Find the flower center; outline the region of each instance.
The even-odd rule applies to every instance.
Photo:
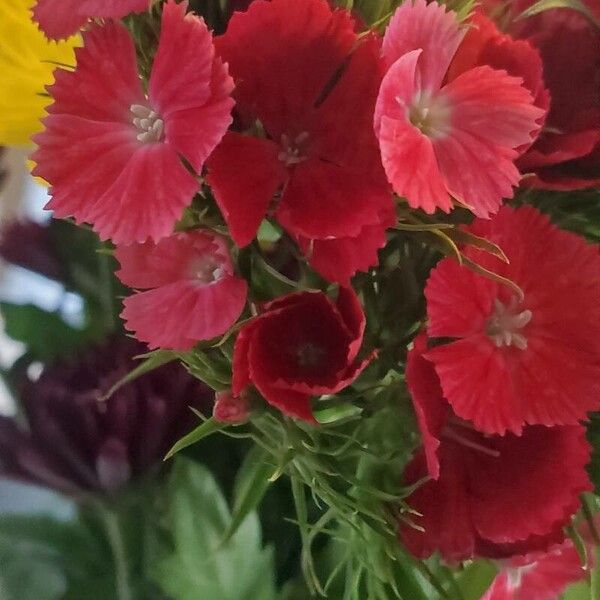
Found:
[[[421,91],[414,96],[412,103],[408,108],[408,117],[411,123],[421,131],[426,136],[432,138],[440,138],[446,136],[450,129],[450,108],[444,98],[439,95],[434,96],[429,92]],[[399,98],[396,100],[402,105],[405,103]]]
[[[288,167],[305,161],[307,157],[305,154],[305,142],[309,139],[309,134],[306,132],[302,132],[292,140],[288,135],[282,133],[281,140],[281,150],[278,155],[278,159]]]
[[[191,278],[203,284],[208,285],[220,279],[225,275],[225,271],[222,266],[213,260],[211,256],[204,258],[199,258],[191,263],[189,270],[189,274]]]
[[[164,127],[164,123],[157,113],[156,113],[148,107],[138,104],[134,104],[130,107],[130,111],[133,115],[132,122],[138,131],[137,138],[140,142],[148,143],[152,143],[161,141],[163,137]]]
[[[513,297],[509,305],[505,306],[498,298],[494,299],[494,311],[487,322],[486,329],[486,333],[493,341],[497,347],[508,346],[514,346],[521,350],[527,349],[527,339],[521,330],[532,320],[532,312],[529,310],[519,310],[519,302],[516,297]]]
[[[310,342],[308,342],[301,345],[296,352],[296,358],[300,367],[315,367],[320,365],[326,353],[324,349]]]

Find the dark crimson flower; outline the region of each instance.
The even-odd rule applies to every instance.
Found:
[[[476,220],[468,230],[495,243],[504,251],[510,262],[506,263],[489,254],[470,247],[464,251],[467,256],[484,267],[516,283],[524,293],[522,298],[510,287],[478,274],[450,259],[443,259],[431,273],[425,290],[428,318],[428,335],[433,338],[450,338],[454,340],[429,350],[427,356],[435,365],[445,396],[458,416],[472,421],[482,432],[502,434],[507,430],[519,434],[524,424],[577,424],[590,411],[600,409],[600,254],[597,247],[589,245],[577,235],[563,231],[552,225],[548,218],[532,207],[512,208],[504,206],[492,221]]]
[[[140,291],[124,300],[124,309],[121,315],[126,324],[126,328],[134,333],[137,339],[147,342],[151,348],[163,348],[181,350],[189,350],[199,341],[213,338],[224,333],[237,321],[246,304],[247,286],[246,281],[235,275],[229,251],[224,238],[209,231],[196,230],[188,232],[174,234],[157,243],[149,242],[117,247],[116,256],[122,267],[116,274],[123,283]]]
[[[0,231],[0,257],[8,262],[40,274],[46,277],[60,281],[64,279],[65,275],[63,267],[54,250],[48,226],[40,224],[30,220],[22,221],[17,220],[5,224]]]
[[[352,16],[345,10],[332,10],[325,0],[254,0],[246,12],[234,13],[226,33],[215,41],[236,82],[236,107],[244,133],[230,132],[209,159],[207,178],[236,244],[243,247],[252,241],[263,218],[271,213],[270,204],[277,198],[272,214],[305,251],[313,267],[329,279],[345,283],[359,269],[365,269],[377,263],[377,250],[385,245],[385,229],[394,223],[393,205],[381,164],[372,125],[372,116],[381,76],[379,43],[375,36],[367,35],[359,39]]]
[[[83,34],[84,47],[76,50],[77,66],[74,71],[57,70],[54,84],[47,89],[54,99],[44,120],[46,130],[34,137],[39,147],[32,157],[37,164],[33,172],[50,183],[51,200],[46,208],[53,210],[56,217],[74,217],[77,222],[90,222],[103,240],[109,238],[118,244],[157,240],[169,234],[198,189],[199,182],[179,157],[184,157],[195,172],[199,173],[206,158],[221,139],[230,123],[232,81],[224,64],[215,54],[212,37],[203,20],[185,12],[187,4],[169,0],[163,8],[160,38],[148,86],[148,98],[144,94],[137,68],[134,42],[125,27],[113,22],[101,27],[95,26]]]
[[[512,21],[509,30],[514,36],[526,39],[540,51],[543,63],[544,79],[552,98],[546,125],[538,141],[518,163],[522,172],[534,174],[522,182],[535,187],[558,190],[569,190],[600,186],[600,30],[574,9],[553,9],[524,20]],[[510,4],[514,16],[534,4],[534,0],[516,0]],[[596,0],[584,0],[584,4],[600,19],[600,3]]]
[[[40,28],[49,38],[56,39],[66,38],[75,33],[91,18],[120,18],[134,12],[141,12],[149,8],[152,0],[37,0],[33,10],[33,18],[39,24]]]
[[[132,358],[146,351],[143,346],[126,338],[92,350],[78,361],[48,366],[37,381],[24,381],[20,393],[28,428],[21,427],[15,419],[0,417],[0,472],[7,476],[35,483],[77,496],[89,492],[113,493],[161,462],[167,450],[194,425],[194,416],[189,406],[210,411],[212,393],[202,383],[188,375],[180,365],[174,363],[163,366],[122,387],[107,400],[103,400],[104,394],[136,365]]]
[[[235,344],[233,362],[233,393],[238,396],[250,385],[254,385],[267,402],[288,415],[315,423],[310,401],[312,396],[336,393],[351,384],[371,360],[374,353],[359,361],[357,357],[362,342],[365,325],[365,317],[358,299],[352,288],[340,287],[336,303],[320,292],[300,292],[276,299],[264,306],[264,312],[241,329]]]
[[[471,423],[459,419],[444,398],[434,367],[426,358],[426,338],[421,334],[408,356],[407,381],[423,436],[424,448],[408,466],[405,472],[406,484],[415,484],[429,474],[433,478],[417,488],[406,500],[418,514],[410,517],[422,531],[402,522],[399,535],[410,551],[420,557],[426,557],[438,550],[448,561],[458,561],[480,556],[500,558],[532,551],[543,550],[565,538],[562,529],[579,507],[579,494],[592,489],[585,467],[591,452],[582,425],[547,427],[537,425],[526,427],[520,435],[487,435],[476,430]]]
[[[410,0],[402,4],[394,14],[386,31],[383,44],[383,54],[387,68],[379,93],[374,118],[374,126],[379,142],[383,164],[389,181],[397,194],[406,198],[410,206],[431,213],[438,209],[450,212],[455,200],[467,207],[480,217],[486,217],[498,210],[504,198],[513,197],[513,187],[520,181],[520,173],[514,164],[519,148],[531,143],[537,134],[545,111],[535,105],[531,92],[523,84],[523,79],[485,65],[474,66],[449,81],[445,75],[460,45],[464,34],[454,13],[435,2],[428,3],[424,0]]]
[[[586,578],[587,573],[580,556],[571,539],[567,537],[562,544],[553,547],[546,553],[512,559],[504,562],[501,572],[494,580],[490,588],[480,600],[557,600],[570,584]],[[588,555],[593,558],[593,548],[589,547],[592,552]]]

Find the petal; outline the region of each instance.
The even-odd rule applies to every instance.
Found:
[[[578,425],[571,427],[551,427],[535,426],[526,428],[521,436],[514,435],[482,437],[482,443],[499,454],[496,458],[480,452],[470,452],[469,469],[470,486],[474,525],[482,538],[498,543],[503,543],[526,539],[532,535],[543,535],[553,530],[556,524],[566,524],[578,507],[580,494],[592,489],[585,467],[590,458],[591,449],[585,438],[585,429]]]
[[[428,331],[429,337],[465,337],[483,331],[485,323],[491,314],[494,299],[497,295],[497,284],[490,279],[479,276],[469,269],[458,264],[454,259],[447,258],[440,261],[431,272],[425,288],[425,296],[427,301]]]
[[[309,255],[309,262],[311,267],[327,280],[345,285],[349,285],[350,280],[358,271],[367,272],[370,268],[378,265],[378,250],[384,247],[387,241],[384,227],[379,225],[372,225],[363,228],[356,237],[343,237],[335,239],[315,240],[311,241],[305,238],[300,238],[298,242],[303,252]]]
[[[433,362],[441,383],[443,394],[459,417],[473,422],[474,426],[480,431],[502,435],[508,430],[519,434],[524,424],[524,418],[522,406],[524,400],[521,396],[513,375],[515,366],[518,362],[518,349],[508,348],[509,352],[505,352],[494,345],[488,336],[481,334],[433,348],[424,357]]]
[[[276,217],[279,223],[294,236],[301,236],[311,239],[326,239],[358,236],[365,225],[374,225],[380,222],[379,212],[390,204],[389,193],[386,186],[379,181],[375,182],[356,170],[342,167],[314,159],[310,159],[297,165],[285,189],[276,211]]]
[[[539,121],[544,117],[545,111],[535,106],[531,94],[522,84],[522,79],[509,76],[505,71],[497,71],[483,65],[462,74],[445,86],[441,92],[445,98],[451,111],[451,128],[446,136],[441,136],[434,140],[435,153],[448,189],[460,202],[469,206],[477,216],[486,217],[498,209],[504,197],[512,197],[512,187],[518,183],[520,175],[513,163],[517,156],[516,148],[530,144],[539,130]]]
[[[390,119],[383,116],[379,137],[382,159],[386,175],[394,190],[399,196],[404,197],[412,208],[420,208],[431,215],[437,208],[450,213],[452,203],[445,186],[431,140],[411,124],[405,121]]]
[[[153,144],[140,149],[134,154],[118,175],[114,182],[87,210],[85,219],[90,221],[102,239],[111,239],[116,244],[122,244],[145,241],[149,237],[157,241],[171,233],[176,222],[181,218],[183,211],[190,203],[199,186],[196,179],[187,171],[173,151],[164,144]],[[58,202],[54,200],[48,207],[56,209]],[[115,163],[115,175],[117,170]]]
[[[33,17],[47,36],[53,39],[63,39],[75,33],[86,23],[89,18],[121,18],[133,12],[140,12],[148,9],[151,0],[38,0],[33,9]]]
[[[283,163],[278,159],[279,149],[271,141],[242,135],[235,133],[228,133],[207,162],[208,172],[206,179],[213,191],[214,196],[227,223],[232,237],[238,246],[243,247],[252,241],[275,193],[285,180],[287,173]]]
[[[441,477],[436,481],[431,480],[421,485],[407,498],[407,502],[417,514],[409,516],[421,530],[418,530],[404,522],[400,523],[399,536],[411,553],[420,558],[426,558],[438,550],[446,560],[453,562],[473,558],[476,540],[470,513],[468,485],[464,465],[464,455],[453,443],[446,446],[440,455]],[[404,479],[407,484],[414,484],[426,477],[428,473],[425,457],[423,453],[416,456],[406,469]]]
[[[480,11],[476,11],[471,18],[470,27],[453,61],[448,74],[448,81],[451,81],[464,72],[479,65],[488,65],[494,69],[506,71],[509,75],[523,78],[523,85],[531,92],[535,106],[542,109],[544,113],[537,121],[538,128],[537,135],[542,129],[550,103],[550,96],[544,85],[542,63],[539,51],[526,40],[515,40],[509,35],[500,33],[493,22]],[[534,140],[533,138],[530,142],[518,148],[520,153],[524,152]]]
[[[437,456],[442,430],[449,414],[448,403],[444,400],[438,377],[433,366],[423,355],[427,348],[427,339],[425,334],[421,334],[414,340],[414,347],[408,353],[406,372],[407,385],[410,392],[422,439],[428,474],[434,479],[438,479],[440,474],[439,460]]]
[[[341,67],[356,41],[353,21],[348,11],[331,9],[325,0],[274,0],[270,2],[258,0],[250,5],[247,11],[234,13],[228,25],[227,32],[217,40],[218,51],[227,64],[236,82],[235,96],[238,110],[254,119],[258,118],[276,142],[286,132],[290,123],[302,123],[307,115],[312,112],[325,87]]]
[[[61,69],[55,70],[55,83],[47,88],[55,101],[47,109],[49,114],[66,114],[97,121],[131,122],[130,108],[132,104],[144,103],[144,99],[138,75],[134,43],[125,27],[112,21],[101,28],[96,26],[82,34],[84,47],[76,49],[76,71]],[[52,119],[48,116],[45,120],[46,126]]]
[[[353,339],[349,347],[348,362],[352,362],[357,356],[363,341],[363,337],[366,326],[366,318],[362,306],[358,297],[351,286],[340,286],[336,303],[336,307],[341,316],[343,321],[350,332]]]
[[[210,285],[201,285],[186,281],[181,281],[136,294],[125,299],[122,316],[128,330],[133,332],[137,339],[148,343],[151,349],[162,348],[184,351],[190,350],[198,341],[211,339],[225,333],[237,320],[245,306],[247,287],[245,281],[236,277],[226,276]]]
[[[38,0],[33,9],[33,20],[39,24],[40,28],[49,38],[57,40],[64,39],[78,31],[86,22],[89,16],[92,16],[79,11],[80,0],[43,0]]]
[[[570,537],[560,545],[553,548],[533,561],[522,565],[509,565],[495,578],[491,587],[480,600],[513,600],[517,593],[519,598],[530,600],[554,600],[560,596],[569,584],[584,579],[586,575],[586,571],[579,555]]]
[[[221,60],[215,56],[212,35],[202,19],[191,14],[186,15],[187,2],[177,4],[172,0],[163,7],[160,41],[152,69],[149,85],[149,96],[152,106],[165,122],[165,132],[167,141],[186,157],[196,172],[200,171],[205,160],[224,135],[232,120],[230,114],[234,103],[230,96],[233,89],[233,82]]]
[[[464,34],[460,29],[456,14],[436,2],[428,3],[424,0],[416,0],[403,3],[396,11],[385,32],[383,46],[383,55],[389,66],[402,57],[413,50],[423,50],[423,56],[419,64],[421,88],[431,91],[438,90]]]
[[[373,34],[365,37],[350,55],[348,62],[335,85],[315,111],[308,129],[311,156],[318,156],[324,161],[364,171],[374,178],[384,181],[385,176],[382,169],[377,140],[373,131],[373,112],[383,74],[383,68],[380,56],[380,41]]]
[[[79,11],[93,17],[119,19],[131,13],[141,12],[149,8],[151,0],[79,0],[81,6]]]

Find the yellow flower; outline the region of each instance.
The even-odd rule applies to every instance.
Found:
[[[45,108],[51,101],[44,87],[53,82],[53,71],[59,64],[68,65],[75,65],[74,47],[80,43],[78,36],[56,43],[47,39],[32,20],[30,10],[36,0],[0,0],[0,145],[29,145],[31,135],[43,129],[40,120],[45,115]]]

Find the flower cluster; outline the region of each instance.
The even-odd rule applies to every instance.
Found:
[[[43,131],[34,136],[34,174],[48,181],[53,215],[89,224],[102,240],[114,243],[120,281],[134,291],[124,301],[124,326],[151,349],[169,350],[189,364],[197,358],[208,369],[212,350],[227,358],[226,373],[219,371],[214,417],[220,424],[247,422],[256,407],[318,427],[314,405],[337,395],[354,402],[358,379],[376,385],[390,369],[402,370],[407,351],[406,378],[424,444],[403,472],[413,514],[394,513],[399,538],[414,555],[425,558],[437,550],[450,562],[481,556],[503,558],[544,551],[565,541],[564,530],[578,509],[581,494],[592,489],[586,470],[591,451],[582,422],[600,407],[600,252],[576,235],[562,230],[533,206],[508,206],[521,185],[566,190],[598,184],[599,128],[597,31],[579,14],[562,9],[517,22],[527,4],[514,0],[502,16],[493,1],[462,15],[435,1],[405,0],[395,11],[384,28],[366,26],[360,16],[324,0],[258,0],[238,3],[219,36],[182,1],[167,0],[158,7],[145,0],[37,0],[32,16],[50,39],[62,39],[84,28],[74,68],[56,70]],[[403,277],[398,293],[408,287],[406,245],[398,233],[436,234],[447,255],[423,278],[426,309],[408,333],[397,333],[372,300],[388,293],[383,282],[391,270]],[[580,105],[573,105],[566,90],[581,83]],[[136,18],[150,24],[148,36],[130,25]],[[271,288],[259,279],[266,273],[277,282]],[[572,39],[578,59],[570,70]]]

